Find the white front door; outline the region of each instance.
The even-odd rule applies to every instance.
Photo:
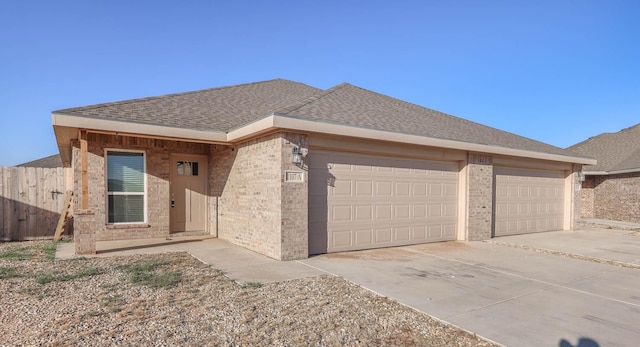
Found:
[[[197,231],[206,231],[206,209],[207,163],[207,157],[201,155],[171,154],[170,189],[170,232]]]

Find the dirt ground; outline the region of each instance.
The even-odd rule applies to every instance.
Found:
[[[466,332],[433,319],[387,298],[379,296],[337,277],[325,276],[275,283],[236,283],[219,271],[201,263],[186,253],[169,253],[160,255],[53,260],[56,245],[48,241],[0,243],[0,345],[83,345],[96,346],[119,345],[164,345],[297,346],[380,346],[488,346],[492,345]]]

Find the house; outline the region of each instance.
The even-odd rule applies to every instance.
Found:
[[[53,155],[41,158],[31,161],[16,165],[18,167],[33,167],[50,168],[54,168],[63,167],[61,158],[59,154],[55,154]]]
[[[314,254],[452,240],[482,240],[502,235],[574,228],[579,216],[577,181],[582,165],[595,165],[595,161],[556,147],[399,100],[345,83],[323,90],[290,80],[274,80],[53,111],[52,121],[63,164],[73,168],[75,197],[75,238],[77,253],[95,253],[95,242],[102,240],[166,237],[176,233],[207,233],[279,260],[302,259]]]
[[[579,154],[597,159],[597,164],[587,165],[583,168],[585,179],[582,185],[581,198],[581,217],[586,218],[591,218],[640,223],[640,123],[615,133],[604,133],[586,140],[570,147],[567,149]]]

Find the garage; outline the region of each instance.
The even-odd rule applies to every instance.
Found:
[[[565,174],[561,171],[530,170],[516,168],[494,167],[495,181],[495,236],[500,236],[558,230],[563,230],[564,208],[564,194]]]
[[[458,164],[454,162],[445,162],[316,150],[309,157],[309,250],[310,254],[357,250],[431,242],[455,240],[458,220]]]

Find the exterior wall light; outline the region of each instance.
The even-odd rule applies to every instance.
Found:
[[[579,171],[578,174],[578,181],[580,182],[584,182],[585,180],[585,175],[583,171]]]
[[[302,164],[302,159],[303,155],[299,144],[295,145],[294,145],[292,149],[292,163],[298,165]]]

